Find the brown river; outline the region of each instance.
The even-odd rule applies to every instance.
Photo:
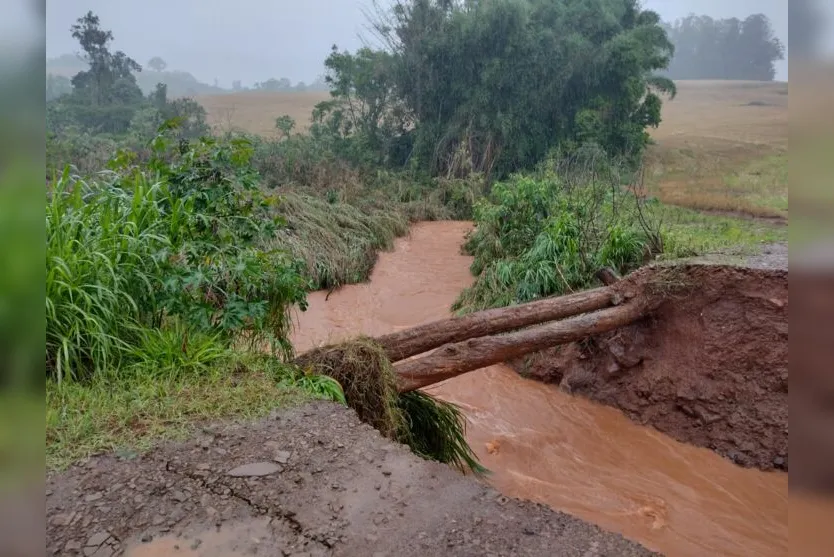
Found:
[[[459,405],[469,419],[467,437],[482,463],[493,473],[486,480],[507,496],[538,501],[628,537],[653,550],[672,556],[699,557],[706,555],[767,557],[788,553],[788,474],[744,469],[706,449],[682,444],[652,429],[634,423],[617,410],[565,394],[555,387],[520,377],[506,366],[498,365],[464,375],[425,389],[430,393]],[[461,254],[460,247],[471,224],[459,222],[436,222],[415,224],[409,237],[397,240],[394,252],[381,254],[369,283],[347,286],[332,293],[326,302],[324,292],[311,293],[309,310],[297,316],[295,344],[298,351],[358,334],[378,335],[449,316],[451,303],[473,279],[468,269],[472,259]]]

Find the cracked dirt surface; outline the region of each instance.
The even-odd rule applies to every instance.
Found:
[[[144,455],[106,455],[93,457],[47,479],[47,553],[52,555],[127,556],[199,555],[396,556],[450,555],[459,556],[631,556],[658,555],[620,536],[538,504],[508,499],[472,477],[465,477],[445,465],[419,459],[404,446],[390,442],[358,419],[353,411],[332,403],[318,402],[278,412],[260,422],[218,425],[183,443],[167,443]]]

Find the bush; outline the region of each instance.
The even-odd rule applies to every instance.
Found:
[[[112,173],[106,183],[75,181],[66,170],[49,193],[47,207],[46,358],[48,375],[60,381],[64,378],[87,378],[94,374],[163,361],[169,367],[201,365],[241,338],[251,343],[269,341],[285,356],[290,356],[290,308],[297,304],[304,308],[307,284],[301,276],[301,263],[270,243],[281,221],[272,215],[279,199],[262,195],[249,163],[252,148],[244,141],[225,143],[209,139],[173,144],[164,132],[154,141],[151,161],[137,166],[130,154],[122,152],[111,161]],[[180,353],[202,355],[190,363],[172,355],[174,339],[180,339]]]
[[[526,302],[542,297],[563,294],[592,286],[597,280],[595,275],[600,268],[608,266],[623,274],[639,266],[650,249],[652,233],[641,225],[636,197],[620,186],[616,172],[585,174],[581,180],[576,173],[565,170],[561,176],[546,170],[538,176],[516,176],[494,187],[490,198],[480,201],[475,210],[476,228],[465,245],[466,251],[475,256],[470,270],[477,276],[476,282],[464,291],[454,305],[455,310],[472,311]]]

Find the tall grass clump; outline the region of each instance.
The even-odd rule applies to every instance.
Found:
[[[305,274],[314,288],[325,289],[368,280],[379,251],[391,249],[395,238],[407,233],[409,224],[417,221],[471,218],[474,202],[482,189],[482,181],[477,176],[470,179],[445,179],[420,176],[406,169],[394,169],[370,163],[361,145],[347,140],[334,130],[320,122],[314,124],[308,134],[288,131],[273,139],[243,136],[254,145],[253,164],[263,177],[264,186],[282,193],[283,201],[277,211],[288,224],[278,232],[275,245],[282,247],[304,262]],[[228,134],[229,139],[239,136]]]
[[[305,194],[287,193],[278,211],[289,225],[277,231],[274,245],[287,250],[296,258],[304,262],[304,270],[313,287],[321,289],[364,281],[368,278],[376,261],[378,251],[392,249],[394,239],[405,234],[408,229],[408,221],[399,211],[381,209],[364,211],[349,203],[333,202]]]
[[[384,350],[370,338],[361,336],[353,340],[312,350],[299,357],[296,362],[307,374],[330,377],[341,385],[346,403],[355,410],[362,421],[372,426],[388,438],[405,444],[421,457],[453,465],[464,472],[471,471],[476,474],[483,474],[487,470],[480,465],[465,438],[465,417],[456,406],[421,392],[399,393],[394,369]]]
[[[635,195],[622,185],[620,174],[611,166],[596,167],[585,163],[568,167],[549,168],[530,175],[518,175],[494,186],[490,196],[477,204],[475,212],[476,228],[465,244],[466,251],[475,257],[470,270],[478,277],[474,284],[463,292],[454,305],[455,310],[466,312],[526,302],[541,297],[564,294],[591,286],[597,281],[596,272],[602,267],[611,267],[621,273],[628,272],[641,264],[646,256],[663,243],[642,216],[648,209]]]
[[[96,186],[70,180],[66,171],[55,184],[47,204],[46,221],[47,255],[46,296],[46,370],[59,381],[68,376],[76,379],[105,370],[117,368],[142,336],[142,320],[153,320],[156,290],[163,263],[156,255],[171,245],[162,224],[163,217],[158,198],[165,195],[162,184],[149,184],[144,176],[134,176],[131,181],[132,191],[119,187]]]
[[[138,165],[129,153],[120,153],[110,161],[111,172],[99,182],[82,182],[65,173],[55,182],[47,197],[46,374],[59,382],[67,378],[83,380],[104,372],[126,373],[139,367],[189,367],[182,354],[205,363],[242,339],[252,346],[268,341],[279,354],[291,356],[289,311],[294,304],[304,307],[307,284],[301,273],[301,263],[270,243],[282,221],[272,215],[278,198],[263,196],[249,162],[251,147],[244,141],[219,142],[209,138],[173,145],[164,128],[154,141],[149,162]]]

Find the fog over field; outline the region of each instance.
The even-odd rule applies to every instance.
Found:
[[[115,35],[114,48],[125,51],[142,64],[157,55],[167,62],[170,69],[188,71],[203,82],[229,88],[236,79],[246,86],[273,77],[287,77],[293,81],[313,82],[323,71],[323,61],[334,43],[343,49],[354,50],[362,44],[361,35],[368,36],[364,11],[372,8],[370,0],[244,0],[232,3],[222,0],[152,0],[115,2],[104,0],[48,0],[46,32],[48,58],[78,51],[77,44],[67,31],[77,18],[92,9]],[[735,17],[742,19],[753,13],[764,13],[770,20],[776,36],[786,45],[788,41],[787,0],[644,0],[644,7],[658,12],[664,21],[672,21],[692,13],[708,15],[717,19]],[[776,80],[788,80],[788,64],[786,59],[776,63]]]

